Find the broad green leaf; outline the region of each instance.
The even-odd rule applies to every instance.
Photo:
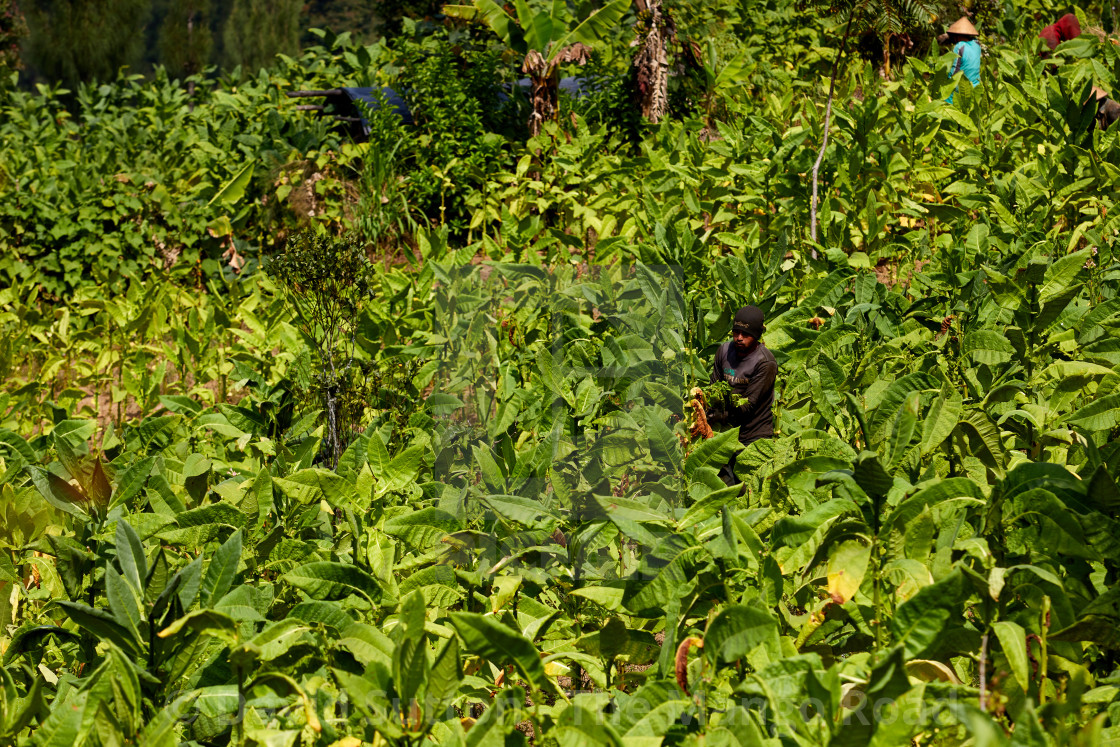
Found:
[[[246,518],[244,513],[234,507],[224,503],[212,503],[177,514],[175,518],[175,525],[181,529],[210,526],[239,528],[245,526]],[[160,534],[166,534],[172,530],[165,530]]]
[[[242,199],[253,175],[256,163],[251,160],[243,167],[224,185],[218,191],[207,204],[208,207],[219,206],[229,207],[234,205]]]
[[[534,689],[552,692],[555,688],[545,673],[539,652],[533,644],[518,632],[510,629],[492,617],[474,613],[456,612],[451,614],[451,623],[471,653],[491,661],[498,665],[513,665]]]
[[[889,458],[888,463],[891,469],[895,469],[909,451],[917,433],[917,420],[920,401],[920,393],[912,392],[897,412],[891,431],[889,439]]]
[[[663,464],[672,472],[676,472],[681,464],[680,443],[672,431],[653,409],[646,409],[641,413],[641,418],[645,427],[645,434],[648,440],[651,456],[657,461]],[[733,432],[737,434],[737,429]]]
[[[116,621],[130,631],[131,638],[139,640],[139,628],[141,617],[139,594],[111,565],[106,565],[105,573],[106,596],[108,600],[110,609]]]
[[[985,413],[978,409],[966,408],[958,423],[958,430],[971,434],[979,441],[980,448],[978,455],[987,466],[1000,475],[1006,462],[1005,449],[1000,438],[1000,433],[997,427]]]
[[[444,5],[442,11],[449,16],[473,20],[477,18],[485,22],[504,43],[520,51],[525,51],[516,44],[516,40],[520,38],[517,27],[517,21],[503,9],[501,5],[493,0],[475,0],[473,5]]]
[[[59,442],[64,442],[74,447],[85,449],[87,443],[97,430],[97,422],[93,420],[86,420],[72,419],[59,422],[50,433],[57,446]]]
[[[853,468],[853,479],[871,498],[880,499],[885,497],[893,485],[893,479],[883,466],[876,453],[865,451],[858,456]]]
[[[542,495],[535,499],[514,495],[486,495],[481,497],[482,501],[501,517],[529,528],[541,528],[552,525],[560,519],[555,512],[544,504],[545,496]]]
[[[116,542],[117,558],[123,577],[138,594],[143,591],[148,573],[147,562],[140,539],[131,526],[123,518],[118,521],[115,536]]]
[[[246,656],[261,662],[270,662],[286,653],[299,642],[303,635],[309,628],[298,620],[287,618],[269,624],[258,634],[243,644],[239,650],[241,656]]]
[[[736,429],[721,432],[709,439],[705,439],[696,445],[686,459],[684,469],[686,476],[692,480],[698,468],[705,467],[721,468],[728,463],[732,455],[742,449],[738,441]]]
[[[382,589],[380,584],[374,577],[357,567],[343,563],[328,561],[318,561],[299,566],[283,576],[282,580],[306,593],[313,599],[323,600],[340,599],[353,594],[358,594],[369,600],[371,604],[377,604],[382,597]]]
[[[391,518],[384,523],[384,530],[386,534],[404,539],[409,544],[418,548],[428,548],[449,534],[462,530],[461,522],[452,515],[438,508],[430,507]]]
[[[256,587],[248,585],[240,585],[235,587],[221,598],[211,605],[214,610],[227,615],[239,622],[250,621],[255,622],[265,620],[258,607],[258,596],[260,592]]]
[[[1120,393],[1108,395],[1092,401],[1065,419],[1068,423],[1091,431],[1106,432],[1116,427],[1120,420]]]
[[[724,607],[709,624],[703,640],[703,655],[714,666],[739,661],[759,645],[764,647],[771,661],[777,661],[781,656],[778,622],[764,609],[751,605],[736,604]]]
[[[1044,304],[1059,295],[1067,289],[1084,267],[1086,263],[1092,256],[1092,249],[1086,248],[1063,257],[1057,260],[1047,268],[1042,286],[1039,292],[1039,301]]]
[[[722,89],[730,83],[740,81],[744,76],[744,70],[748,55],[748,50],[744,49],[732,59],[722,65],[718,75],[715,80],[714,87],[717,89]]]
[[[150,456],[139,459],[122,472],[118,473],[117,484],[109,502],[109,509],[127,505],[135,497],[140,493],[150,475],[155,462],[155,457]]]
[[[502,472],[488,447],[484,445],[473,445],[472,450],[475,462],[478,466],[483,480],[491,492],[500,494],[507,492],[506,476]]]
[[[1052,634],[1051,638],[1058,641],[1092,642],[1112,651],[1120,650],[1120,585],[1114,585],[1079,611],[1077,622]]]
[[[275,508],[275,502],[272,478],[267,467],[262,467],[254,479],[250,491],[252,504],[256,509],[256,516],[249,515],[251,526],[259,530],[268,519]]]
[[[95,639],[106,639],[115,643],[127,652],[135,653],[139,651],[139,643],[126,626],[120,624],[113,615],[87,605],[65,601],[57,601],[57,603],[77,625],[93,635]]]
[[[335,509],[349,504],[356,494],[353,484],[344,477],[328,470],[317,468],[296,471],[285,478],[276,478],[272,481],[287,495],[296,501],[305,505],[323,500]]]
[[[957,607],[964,591],[964,582],[960,571],[954,571],[950,576],[923,588],[909,600],[898,607],[890,621],[890,631],[896,643],[900,644],[905,659],[923,658],[924,654],[933,648],[955,615]]]
[[[74,487],[53,473],[33,466],[27,468],[34,484],[43,498],[53,506],[67,513],[84,520],[89,517],[82,505],[86,503],[85,497]]]
[[[189,609],[198,597],[202,579],[202,559],[201,554],[179,571],[175,576],[182,579],[177,586],[177,595],[183,610]],[[168,584],[170,588],[176,584]]]
[[[148,722],[139,736],[137,743],[153,747],[177,747],[180,743],[178,728],[191,709],[197,697],[197,693],[189,692],[180,696],[163,708]]]
[[[623,599],[627,589],[623,586],[588,586],[570,591],[571,595],[585,598],[613,612],[621,611],[623,607]]]
[[[354,622],[354,618],[335,603],[319,601],[306,601],[296,605],[290,609],[287,616],[291,619],[298,620],[313,626],[322,625],[332,629],[337,632],[341,632]]]
[[[617,733],[613,726],[584,707],[573,704],[561,712],[552,733],[559,744],[572,747],[626,747],[626,743]]]
[[[158,637],[165,639],[173,638],[185,630],[198,634],[213,636],[232,646],[238,642],[237,625],[235,621],[227,615],[210,609],[189,612],[158,633]]]
[[[2,663],[5,667],[18,656],[49,636],[55,636],[76,641],[80,640],[80,636],[75,632],[53,625],[44,625],[22,629],[13,635],[3,655]],[[0,678],[4,677],[4,670],[0,668]]]
[[[960,685],[961,681],[954,671],[948,666],[941,662],[930,660],[917,659],[906,662],[906,669],[908,676],[927,682],[945,682]]]
[[[921,489],[901,502],[883,521],[883,532],[896,531],[905,532],[905,526],[923,511],[927,507],[937,506],[950,501],[959,501],[965,504],[983,505],[984,496],[979,486],[968,477],[953,477],[920,484]]]
[[[36,454],[25,439],[12,431],[5,429],[0,429],[0,445],[5,445],[13,452],[19,456],[27,464],[32,464],[38,461]]]
[[[1027,652],[1026,632],[1020,625],[1009,621],[1000,621],[993,624],[992,628],[1007,659],[1013,675],[1025,693],[1028,689],[1030,684],[1030,671]]]
[[[978,363],[989,365],[997,365],[1010,361],[1016,352],[1006,337],[997,332],[990,330],[976,330],[965,335],[961,347],[962,353],[970,356]]]
[[[854,698],[855,702],[844,712],[843,723],[835,737],[829,743],[830,747],[853,747],[867,745],[880,727],[892,727],[898,714],[890,712],[886,706],[896,703],[911,687],[907,673],[903,646],[894,646],[878,658],[878,662],[872,668],[866,685],[859,686],[860,697]]]
[[[957,425],[963,406],[963,397],[960,391],[948,381],[943,384],[940,394],[931,405],[922,426],[921,452],[923,456],[929,454],[943,443],[951,434]]]
[[[865,543],[855,540],[845,540],[830,550],[827,569],[827,590],[833,601],[838,604],[843,604],[852,598],[861,586],[869,564],[871,548]]]
[[[110,503],[112,492],[112,488],[106,475],[100,458],[94,456],[92,472],[88,480],[88,493],[91,500],[94,504],[105,506]]]
[[[619,518],[637,522],[650,522],[671,523],[672,517],[667,513],[651,508],[639,500],[634,500],[611,496],[596,496],[596,500],[603,508],[612,520]]]
[[[430,717],[438,717],[456,695],[463,676],[458,639],[451,636],[437,652],[428,677],[426,711]]]
[[[446,565],[436,565],[421,569],[402,581],[399,586],[399,596],[407,595],[414,591],[420,591],[426,605],[433,607],[450,607],[466,593],[461,587],[451,567]]]
[[[409,485],[415,482],[418,476],[424,449],[418,446],[412,446],[407,448],[390,461],[382,477],[385,491],[402,491]]]
[[[378,662],[387,666],[391,664],[395,646],[392,640],[374,626],[359,622],[355,622],[343,629],[337,642],[338,646],[349,651],[360,664],[367,666],[374,662]]]
[[[210,561],[200,589],[200,605],[206,607],[218,601],[229,591],[236,575],[242,552],[242,537],[241,530],[237,529],[229,538],[215,553]]]
[[[40,747],[73,747],[81,742],[81,734],[86,715],[86,706],[90,691],[78,691],[65,701],[54,703],[50,714],[39,728],[35,730],[35,746]]]
[[[427,683],[430,670],[424,626],[426,614],[424,599],[420,593],[414,592],[402,600],[400,616],[401,624],[398,629],[403,629],[398,639],[393,658],[393,679],[403,702],[410,703],[419,695],[421,690]]]
[[[988,225],[984,223],[977,223],[970,228],[967,238],[965,241],[965,248],[969,255],[974,261],[977,259],[983,259],[988,250],[989,244],[989,236],[990,230]]]
[[[682,714],[688,710],[691,701],[681,699],[656,704],[650,709],[644,709],[641,716],[625,733],[622,740],[624,747],[659,747],[664,743],[664,735],[680,722]],[[718,730],[708,730],[709,741],[716,744],[722,743],[717,740],[712,737]],[[746,721],[744,728],[750,731],[753,721]],[[730,745],[743,742],[732,741],[729,737],[726,742]],[[643,737],[649,741],[640,741]]]
[[[599,42],[610,37],[615,31],[618,23],[630,8],[630,0],[613,0],[600,8],[596,9],[586,18],[577,25],[567,34],[554,42],[556,49],[578,42],[594,47]]]
[[[623,602],[625,607],[632,615],[646,617],[661,617],[672,600],[677,598],[695,582],[696,567],[704,553],[704,549],[697,547],[684,547],[674,554],[668,565],[661,561],[639,569],[628,583]]]

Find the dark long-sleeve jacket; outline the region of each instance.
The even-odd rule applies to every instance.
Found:
[[[712,383],[724,381],[729,384],[732,394],[748,398],[747,404],[736,407],[730,401],[723,403],[711,403],[713,409],[726,411],[728,425],[740,427],[739,440],[745,445],[761,438],[772,437],[774,433],[773,414],[774,388],[777,372],[777,365],[773,354],[759,341],[750,352],[742,355],[730,340],[719,347],[715,355],[710,379]]]

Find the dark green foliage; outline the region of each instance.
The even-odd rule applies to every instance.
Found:
[[[439,13],[443,3],[438,0],[380,0],[377,4],[375,18],[378,34],[386,38],[393,38],[400,34],[405,23],[409,20],[420,20],[432,18]]]
[[[243,76],[253,76],[262,68],[271,66],[277,54],[296,56],[299,51],[301,1],[297,0],[233,0],[232,7],[224,23],[222,53],[224,66],[228,69],[240,66]]]
[[[211,0],[168,0],[159,33],[160,60],[172,77],[186,77],[200,73],[210,62],[213,44],[211,28]]]
[[[371,43],[377,35],[381,15],[384,11],[385,0],[312,0],[305,4],[302,24],[304,31],[303,44],[312,44],[316,39],[305,30],[315,28],[329,30],[337,34],[348,32],[360,43]]]
[[[25,18],[17,0],[3,0],[0,4],[0,90],[8,86],[10,74],[22,67],[21,56],[21,48],[28,34],[28,30]]]
[[[487,745],[553,745],[1014,746],[1105,745],[1120,740],[1120,293],[1116,131],[1085,130],[1089,84],[1114,85],[1120,50],[1092,37],[1071,43],[1049,76],[1025,37],[990,47],[981,85],[947,106],[943,60],[911,58],[891,82],[859,57],[837,81],[835,133],[822,157],[821,243],[806,242],[807,180],[823,124],[820,78],[832,68],[827,29],[771,1],[696,10],[695,24],[712,30],[690,100],[698,115],[639,129],[629,150],[599,100],[526,141],[508,136],[447,190],[464,208],[421,219],[407,201],[429,153],[445,175],[500,126],[467,99],[493,70],[450,74],[476,51],[465,36],[360,47],[340,35],[263,75],[199,86],[194,113],[168,79],[79,88],[80,108],[65,110],[50,91],[4,98],[0,167],[5,272],[0,294],[0,743],[19,745]],[[713,348],[728,338],[733,310],[750,302],[766,312],[765,343],[779,363],[774,437],[740,447],[735,429],[693,437],[692,389],[707,384]],[[284,86],[324,87],[339,79],[397,86],[403,68],[426,88],[417,131],[371,112],[376,143],[347,143],[280,96]],[[154,233],[196,248],[161,276],[146,271],[143,238]],[[742,486],[726,487],[717,472],[734,453]]]
[[[113,80],[121,68],[129,68],[135,73],[144,55],[145,36],[143,32],[151,10],[151,0],[37,0],[26,5],[25,11],[30,31],[27,53],[35,70],[47,80],[74,87],[83,82]]]
[[[500,50],[491,45],[478,31],[454,31],[409,24],[414,33],[400,37],[393,46],[397,57],[396,87],[409,103],[416,125],[402,132],[390,124],[389,132],[373,132],[370,140],[383,150],[397,149],[395,137],[407,137],[396,158],[405,165],[401,172],[408,180],[408,201],[433,221],[446,224],[454,231],[462,231],[470,219],[463,198],[481,176],[505,161],[505,139],[523,134],[523,97],[511,87],[514,75],[501,62]]]
[[[266,78],[247,82],[190,80],[200,86],[190,98],[181,83],[160,72],[152,82],[129,78],[110,86],[81,85],[69,97],[44,87],[39,94],[15,91],[0,100],[0,142],[4,143],[0,166],[0,243],[0,277],[9,283],[33,277],[49,293],[61,296],[90,278],[120,289],[129,279],[165,271],[188,285],[216,276],[255,261],[259,250],[282,243],[284,227],[297,223],[291,206],[274,194],[278,184],[269,172],[314,147],[337,147],[337,137],[328,133],[326,123],[277,112],[278,88]],[[272,193],[270,199],[261,199],[264,189]]]
[[[640,138],[641,119],[640,112],[633,102],[633,87],[635,83],[629,70],[620,71],[617,63],[606,63],[599,57],[593,55],[588,64],[578,70],[578,77],[583,80],[584,95],[571,101],[562,101],[562,108],[576,112],[594,126],[599,126],[627,141],[635,144]],[[562,100],[568,97],[562,92]]]

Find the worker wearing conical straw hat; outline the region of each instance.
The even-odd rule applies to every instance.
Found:
[[[1108,128],[1120,118],[1120,104],[1109,97],[1107,92],[1097,86],[1093,85],[1090,98],[1095,99],[1098,107],[1098,112],[1096,116],[1096,122],[1098,127],[1103,130]]]
[[[971,39],[978,37],[979,33],[975,27],[968,18],[963,16],[947,28],[947,33],[952,34]]]
[[[946,41],[952,45],[955,58],[949,69],[950,78],[963,71],[973,86],[979,85],[980,75],[981,49],[979,44],[976,40],[979,34],[977,30],[967,17],[962,17],[947,28]],[[953,95],[949,96],[948,102],[952,103]]]

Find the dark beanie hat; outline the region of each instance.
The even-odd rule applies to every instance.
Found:
[[[738,311],[735,316],[733,326],[733,331],[740,332],[760,340],[765,329],[763,313],[757,306],[745,306]]]

